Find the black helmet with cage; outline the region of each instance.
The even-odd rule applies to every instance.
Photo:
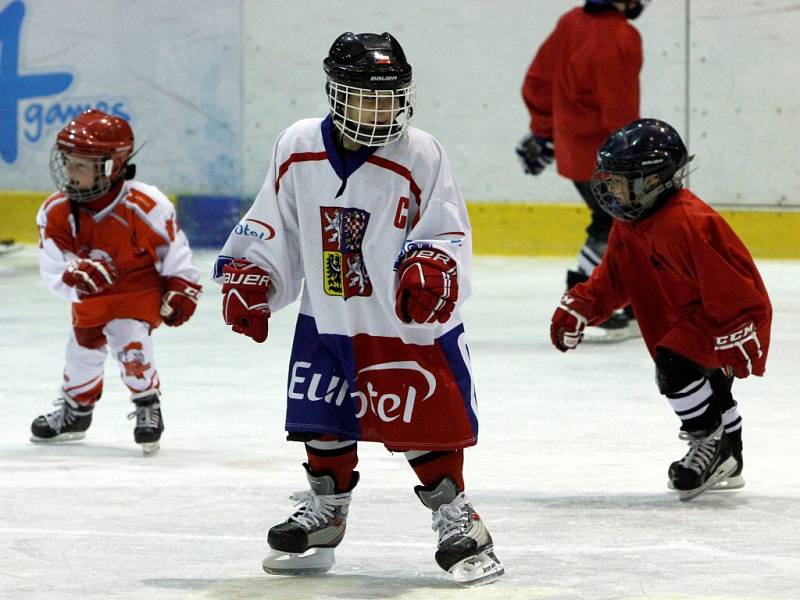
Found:
[[[611,134],[598,151],[597,163],[591,182],[592,193],[602,209],[616,219],[630,221],[646,217],[660,207],[663,202],[681,188],[688,171],[688,163],[693,159],[676,130],[666,122],[650,118],[635,120]]]
[[[415,86],[412,80],[412,69],[399,42],[389,33],[358,33],[346,32],[335,40],[323,62],[324,70],[327,76],[326,88],[331,115],[336,126],[342,134],[356,143],[367,146],[383,146],[399,138],[405,131],[413,114],[415,95]]]

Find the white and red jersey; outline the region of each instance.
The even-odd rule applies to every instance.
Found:
[[[195,283],[199,280],[199,273],[192,263],[192,254],[186,237],[178,227],[174,207],[167,197],[155,187],[138,181],[125,181],[117,196],[105,208],[94,214],[83,207],[74,212],[68,199],[63,193],[56,193],[45,200],[38,213],[40,271],[45,284],[49,289],[73,302],[73,325],[80,328],[100,326],[116,318],[138,319],[156,326],[160,323],[161,279],[176,276]],[[116,267],[119,280],[110,288],[100,294],[79,298],[74,288],[63,283],[62,277],[70,261],[86,257],[110,259]]]
[[[471,262],[471,229],[466,206],[444,150],[432,136],[416,128],[387,146],[343,153],[335,147],[335,127],[330,118],[301,120],[282,132],[275,143],[266,180],[255,202],[227,240],[215,265],[215,279],[220,278],[222,266],[234,258],[245,258],[266,270],[271,276],[270,308],[273,312],[293,302],[303,290],[289,376],[287,426],[289,432],[325,432],[348,438],[380,441],[394,448],[455,448],[475,444],[477,426],[470,370],[459,307],[470,294]],[[440,250],[455,259],[460,293],[455,311],[445,324],[405,324],[395,315],[396,261],[412,243]]]

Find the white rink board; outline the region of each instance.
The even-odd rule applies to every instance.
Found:
[[[28,443],[29,422],[48,407],[60,380],[69,307],[40,286],[32,249],[0,258],[1,331],[0,428],[0,599],[156,598],[383,599],[528,598],[618,600],[797,600],[800,583],[800,442],[795,371],[800,357],[800,305],[797,301],[800,262],[760,262],[776,313],[767,378],[736,383],[734,391],[743,412],[747,487],[739,492],[709,493],[688,504],[681,504],[666,488],[666,465],[683,454],[676,418],[655,389],[652,365],[640,340],[609,347],[585,346],[565,356],[551,349],[546,328],[571,259],[476,258],[475,295],[466,305],[465,315],[481,412],[481,443],[466,453],[467,492],[489,526],[507,570],[506,578],[484,589],[456,589],[433,562],[435,538],[428,513],[411,492],[416,479],[404,460],[374,445],[360,444],[362,482],[355,490],[348,530],[332,574],[308,579],[270,577],[260,569],[268,528],[289,515],[288,494],[304,487],[302,445],[283,441],[283,397],[295,307],[274,316],[268,342],[262,346],[227,331],[220,317],[218,288],[209,284],[194,320],[180,330],[159,329],[155,335],[166,428],[160,454],[145,459],[133,442],[127,395],[109,361],[105,393],[85,442],[55,447]],[[197,260],[208,274],[212,255],[202,252]]]

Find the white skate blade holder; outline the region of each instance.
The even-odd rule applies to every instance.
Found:
[[[745,481],[742,475],[737,476],[729,477],[720,481],[710,489],[713,490],[734,490],[743,488],[745,485]]]
[[[269,574],[278,575],[304,575],[325,573],[331,569],[335,562],[333,548],[324,548],[314,547],[303,553],[288,553],[271,549],[269,554],[262,561],[263,570]]]
[[[735,458],[730,457],[717,467],[713,475],[707,479],[705,483],[701,486],[692,490],[677,490],[680,501],[687,501],[694,498],[723,481],[727,479],[730,474],[735,471],[738,465]],[[742,480],[742,486],[744,485]]]
[[[86,432],[68,432],[57,435],[51,438],[41,438],[33,435],[30,437],[30,441],[35,443],[52,444],[56,444],[81,440],[85,438]]]
[[[488,584],[494,582],[505,574],[504,568],[495,555],[492,549],[489,549],[460,561],[453,566],[449,571],[453,576],[455,583],[464,586],[479,586]]]
[[[159,440],[154,442],[138,444],[141,446],[143,454],[146,456],[150,456],[158,452],[160,448],[160,444]]]

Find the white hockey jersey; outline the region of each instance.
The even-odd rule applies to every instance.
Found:
[[[302,295],[287,388],[287,430],[291,433],[330,433],[342,438],[379,441],[394,449],[454,449],[476,443],[477,419],[467,348],[458,306],[470,295],[471,231],[466,206],[444,150],[432,136],[414,127],[392,144],[378,148],[363,148],[342,158],[334,143],[335,127],[329,118],[300,120],[282,133],[275,144],[266,181],[255,202],[231,234],[215,263],[215,280],[220,279],[223,266],[234,258],[244,258],[264,268],[271,276],[270,306],[273,313]],[[446,324],[403,324],[395,314],[396,262],[411,242],[444,251],[456,261],[460,296],[455,310]]]

